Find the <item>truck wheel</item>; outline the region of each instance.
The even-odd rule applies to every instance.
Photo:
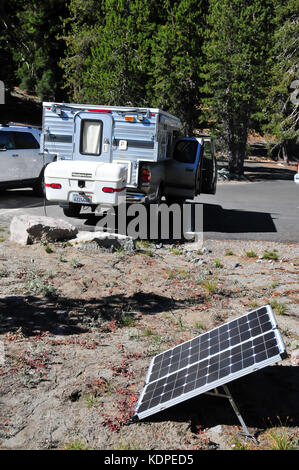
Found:
[[[70,217],[75,217],[79,216],[81,209],[81,204],[75,204],[71,203],[70,202],[69,207],[63,207],[63,212],[65,216]]]
[[[185,202],[185,198],[181,198],[173,196],[167,196],[165,197],[166,199],[166,203],[169,205],[176,203],[179,204],[183,204]]]

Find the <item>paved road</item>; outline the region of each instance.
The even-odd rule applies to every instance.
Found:
[[[199,196],[194,203],[203,203],[204,227],[204,239],[228,239],[265,240],[295,242],[299,242],[299,186],[293,182],[293,172],[286,172],[275,170],[270,173],[259,166],[251,167],[252,183],[219,183],[216,196]],[[42,199],[34,197],[32,191],[19,189],[0,192],[0,226],[8,226],[13,216],[24,214],[44,215],[44,204]],[[84,212],[78,219],[66,219],[78,226],[82,230],[93,230],[98,219],[93,216],[88,212]],[[47,203],[46,214],[52,217],[64,218],[62,211],[57,205]],[[254,172],[257,168],[259,172]]]
[[[275,241],[299,242],[299,186],[291,181],[265,181],[258,183],[219,184],[215,196],[198,197],[198,200],[204,204],[204,237],[212,239],[270,240]]]

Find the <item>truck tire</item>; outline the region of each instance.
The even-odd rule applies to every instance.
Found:
[[[70,217],[75,217],[79,216],[81,209],[81,204],[70,203],[69,206],[70,207],[63,207],[63,212],[65,216]]]
[[[166,202],[169,205],[176,203],[177,204],[183,204],[185,202],[185,198],[183,198],[172,196],[165,196]]]

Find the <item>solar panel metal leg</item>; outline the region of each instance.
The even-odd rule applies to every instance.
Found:
[[[217,388],[213,389],[216,391],[212,392],[206,392],[206,394],[214,396],[223,397],[228,399],[243,429],[245,436],[251,438],[256,444],[257,442],[255,438],[249,431],[236,404],[227,386],[228,385],[222,385],[223,388],[225,392],[225,394],[219,393]]]

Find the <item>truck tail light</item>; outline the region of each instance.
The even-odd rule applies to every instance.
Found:
[[[45,187],[49,187],[53,189],[61,189],[62,185],[61,187],[61,184],[57,183],[47,183],[46,182]]]
[[[143,170],[142,168],[141,175],[141,182],[144,183],[149,183],[150,181],[151,176],[150,171],[150,170],[144,168]]]
[[[87,109],[87,111],[91,112],[106,113],[111,113],[111,110],[102,109],[98,109],[92,108],[94,109]]]
[[[125,190],[126,188],[127,187],[120,188],[104,187],[102,189],[103,192],[108,193],[121,192]]]

